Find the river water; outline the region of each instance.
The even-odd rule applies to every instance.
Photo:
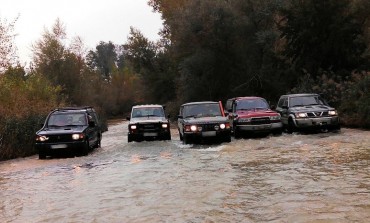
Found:
[[[179,139],[177,131],[173,128],[172,141],[156,141],[127,143],[127,122],[121,122],[110,127],[108,132],[104,133],[101,148],[95,150],[86,157],[64,158],[60,157],[46,160],[39,160],[37,156],[0,162],[0,222],[190,222],[311,222],[370,222],[370,132],[344,128],[338,133],[302,134],[287,134],[257,138],[233,139],[231,143],[198,145],[183,145]]]

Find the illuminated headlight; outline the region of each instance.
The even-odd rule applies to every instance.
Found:
[[[132,125],[131,124],[130,129],[134,130],[138,128],[137,127],[136,125]]]
[[[281,118],[281,116],[279,115],[277,116],[270,116],[270,120],[280,120]]]
[[[197,131],[197,126],[196,125],[192,125],[190,128],[190,130],[194,132]]]
[[[307,117],[307,114],[305,113],[296,113],[295,116],[299,118],[303,118]]]
[[[223,129],[227,128],[226,127],[226,125],[224,124],[220,124],[220,128]]]
[[[83,139],[84,138],[84,134],[72,134],[72,139],[74,140]]]
[[[37,136],[36,138],[36,142],[37,141],[43,142],[48,140],[49,138],[46,136]]]
[[[168,126],[168,124],[167,123],[163,123],[162,126],[162,128],[167,128]]]
[[[251,118],[241,118],[237,121],[242,122],[251,122]]]
[[[337,115],[337,111],[333,110],[328,112],[329,115],[334,115],[332,116]]]

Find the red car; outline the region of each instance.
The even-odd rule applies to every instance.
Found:
[[[270,106],[264,98],[258,97],[252,96],[254,97],[239,97],[228,99],[225,106],[226,113],[228,113],[229,120],[232,127],[232,129],[235,138],[240,138],[243,132],[246,133],[257,133],[261,132],[277,134],[282,134],[283,127],[280,114],[270,109]]]

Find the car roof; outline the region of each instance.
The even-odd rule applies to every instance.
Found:
[[[218,102],[212,101],[200,101],[198,102],[191,102],[183,104],[182,106],[194,105],[207,104],[218,104]]]
[[[237,97],[233,99],[238,100],[245,100],[260,99],[264,99],[262,97],[252,96],[244,96],[242,97]]]
[[[131,108],[143,108],[152,107],[159,108],[157,107],[163,108],[163,106],[158,104],[144,104],[140,105],[136,105]]]
[[[52,113],[58,113],[75,112],[83,112],[90,111],[94,112],[96,111],[92,108],[94,107],[88,106],[85,106],[81,107],[65,107],[57,108],[52,111]]]
[[[311,96],[319,96],[318,94],[314,93],[300,93],[298,94],[290,94],[280,96],[282,97],[296,97]]]

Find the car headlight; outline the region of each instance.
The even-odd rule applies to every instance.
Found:
[[[191,125],[190,128],[190,130],[194,132],[197,131],[197,126],[195,125]]]
[[[305,113],[297,113],[294,115],[298,118],[303,118],[307,117],[307,114]]]
[[[280,120],[281,118],[281,116],[279,115],[275,116],[270,116],[270,120]]]
[[[74,140],[83,139],[84,138],[84,134],[72,134],[72,139]]]
[[[138,128],[137,127],[136,125],[132,125],[131,124],[130,129],[134,130]]]
[[[220,128],[223,129],[227,128],[226,127],[226,125],[224,124],[220,124]]]
[[[42,136],[40,135],[36,137],[36,141],[38,141],[43,142],[48,140],[50,138],[46,136]]]
[[[330,115],[334,115],[332,116],[337,115],[337,111],[333,110],[332,110],[327,113]]]
[[[239,118],[238,121],[241,122],[251,122],[251,118]]]
[[[167,123],[163,123],[162,126],[162,128],[167,128],[168,126],[168,124]]]

